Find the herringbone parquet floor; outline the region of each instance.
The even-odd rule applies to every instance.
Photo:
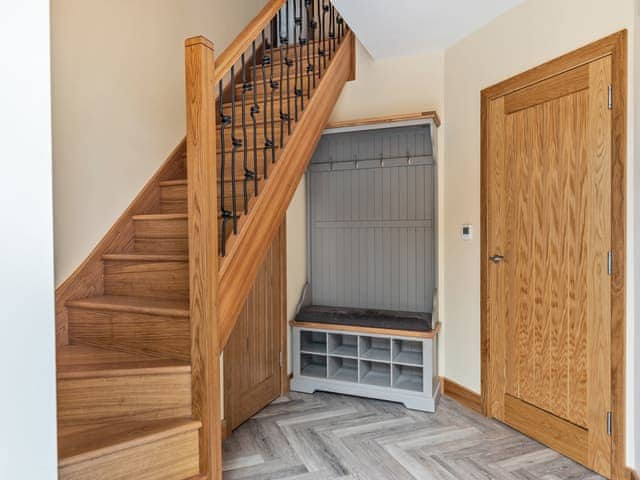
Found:
[[[451,480],[455,479],[484,480],[593,480],[603,478],[502,424],[479,415],[446,397],[442,398],[436,415],[408,410],[399,404],[325,393],[311,395],[293,393],[276,401],[236,430],[224,444],[224,479],[353,480]]]

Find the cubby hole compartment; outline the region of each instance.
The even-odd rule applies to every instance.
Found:
[[[320,354],[326,354],[327,348],[327,334],[323,332],[311,331],[300,331],[300,348],[301,352]]]
[[[391,357],[391,342],[389,338],[368,337],[364,336],[359,337],[360,345],[360,358],[368,360],[389,362]]]
[[[303,353],[300,359],[300,365],[301,375],[305,376],[321,378],[326,378],[327,374],[327,359],[325,356]]]
[[[393,387],[397,389],[407,390],[421,392],[423,391],[423,370],[422,368],[403,365],[393,365]]]
[[[329,357],[329,373],[328,377],[333,380],[337,380],[349,382],[357,383],[358,379],[358,367],[356,359],[337,357]]]
[[[393,339],[393,362],[397,363],[421,366],[423,365],[423,347],[422,342],[418,341],[405,340]]]
[[[357,357],[357,341],[358,337],[354,335],[338,334],[329,334],[328,341],[328,353],[331,355],[350,357]]]
[[[389,364],[364,360],[360,360],[360,383],[384,387],[390,387],[391,383],[390,366]]]

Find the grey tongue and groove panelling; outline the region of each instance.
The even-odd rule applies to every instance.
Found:
[[[309,169],[310,224],[311,248],[311,291],[313,304],[352,307],[431,312],[435,278],[434,202],[434,161],[430,127],[425,125],[326,135],[322,137]]]

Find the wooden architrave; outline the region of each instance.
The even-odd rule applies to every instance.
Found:
[[[615,260],[615,266],[611,281],[611,373],[613,426],[612,439],[612,479],[621,479],[627,476],[625,457],[625,417],[626,293],[626,203],[627,116],[627,31],[623,30],[487,88],[481,92],[481,363],[482,409],[486,416],[489,412],[491,377],[489,357],[490,347],[488,293],[488,271],[489,253],[487,240],[488,224],[487,210],[489,197],[486,187],[490,174],[488,156],[488,107],[491,100],[502,96],[607,56],[612,56],[612,80],[614,92],[614,106],[612,114],[611,217],[612,249]]]

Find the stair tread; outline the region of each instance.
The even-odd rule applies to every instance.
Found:
[[[104,295],[102,296],[89,297],[68,302],[66,307],[76,308],[106,310],[109,311],[122,311],[134,313],[141,313],[183,317],[188,317],[189,313],[189,307],[187,301],[141,297]]]
[[[102,260],[119,261],[138,261],[142,262],[144,261],[167,262],[185,262],[189,260],[188,255],[168,254],[156,254],[134,253],[117,253],[115,254],[106,254],[102,256]]]
[[[132,218],[135,220],[178,220],[187,219],[187,214],[168,214],[154,213],[152,214],[146,214],[134,215]]]
[[[98,377],[107,377],[148,373],[175,373],[186,373],[190,371],[190,364],[184,361],[160,359],[146,355],[114,351],[86,345],[67,345],[57,349],[57,375],[59,379]]]
[[[201,427],[201,422],[188,418],[178,418],[176,419],[145,421],[130,421],[103,426],[87,431],[66,433],[63,427],[59,433],[59,445],[58,449],[60,468],[137,446],[167,438],[180,433],[197,430]]]

